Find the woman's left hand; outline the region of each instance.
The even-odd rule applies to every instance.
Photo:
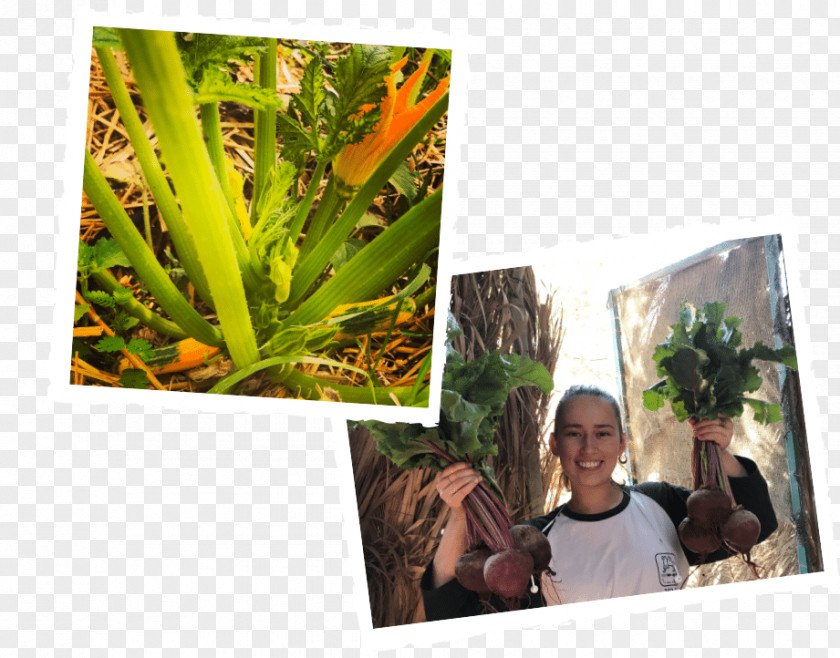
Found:
[[[732,420],[725,416],[721,415],[715,420],[706,419],[702,420],[696,420],[692,418],[688,421],[693,430],[693,437],[703,441],[712,441],[717,444],[720,448],[725,449],[729,446],[733,437],[734,430]]]

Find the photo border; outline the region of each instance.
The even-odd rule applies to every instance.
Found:
[[[74,17],[73,68],[70,81],[66,147],[63,165],[65,182],[59,200],[59,217],[56,250],[56,302],[52,320],[53,338],[50,354],[50,395],[58,401],[76,404],[139,404],[149,411],[170,409],[212,412],[284,413],[305,415],[314,413],[337,418],[369,418],[389,422],[404,421],[435,424],[439,413],[440,386],[444,360],[445,322],[434,322],[429,404],[427,408],[274,398],[85,386],[71,385],[69,364],[72,350],[73,289],[75,284],[83,171],[83,159],[79,156],[85,143],[88,102],[90,52],[93,26],[123,27],[255,36],[295,35],[298,39],[385,45],[413,45],[451,50],[452,56],[450,95],[447,113],[447,143],[444,170],[435,309],[448,305],[452,239],[456,214],[459,163],[465,120],[465,85],[456,83],[467,73],[465,53],[457,48],[453,36],[430,30],[387,30],[376,28],[354,28],[343,25],[328,26],[297,20],[262,21],[250,19],[175,16],[163,18],[135,13],[98,13],[86,8]]]
[[[628,266],[627,259],[621,260],[622,269],[609,273],[617,279],[612,288],[627,284],[682,258],[726,241],[777,234],[781,235],[797,356],[804,414],[824,571],[667,592],[647,594],[588,602],[373,629],[352,466],[342,481],[345,525],[349,550],[349,571],[353,576],[364,647],[376,650],[431,646],[446,641],[457,647],[472,637],[500,630],[517,630],[529,628],[552,629],[574,622],[596,620],[627,612],[638,613],[662,610],[681,612],[689,605],[710,601],[721,601],[736,596],[740,599],[774,592],[809,593],[814,588],[838,582],[836,543],[833,538],[827,482],[827,418],[819,414],[813,385],[814,363],[808,338],[810,325],[807,321],[805,292],[801,286],[801,262],[796,232],[806,222],[786,213],[782,215],[729,222],[719,228],[673,229],[657,235],[635,234],[624,237],[605,237],[586,242],[562,240],[560,244],[535,254],[501,254],[472,258],[453,267],[453,276],[464,274],[526,266],[545,262],[555,264],[570,275],[576,275],[575,264],[628,253],[638,253],[664,240],[692,245],[688,254],[663,259],[663,263]],[[337,435],[339,463],[352,464],[346,425],[335,432],[344,434],[343,443]],[[576,249],[575,259],[569,259],[567,251],[570,245]]]

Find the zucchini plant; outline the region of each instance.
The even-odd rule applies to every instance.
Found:
[[[300,90],[285,103],[277,93],[278,40],[128,29],[94,29],[94,46],[117,111],[171,242],[176,259],[194,298],[179,288],[124,209],[90,151],[84,153],[84,191],[120,252],[118,258],[79,260],[84,296],[91,280],[118,300],[123,310],[154,331],[189,344],[183,351],[201,359],[220,353],[231,358],[233,372],[209,390],[212,394],[236,392],[236,384],[260,372],[300,397],[320,399],[329,387],[333,399],[372,404],[428,405],[428,391],[425,385],[381,386],[369,371],[329,358],[340,342],[379,332],[388,334],[416,308],[415,296],[434,290],[433,268],[440,232],[442,188],[413,197],[409,207],[369,240],[354,237],[372,203],[393,179],[405,182],[406,161],[446,113],[448,102],[448,77],[439,74],[448,68],[448,52],[427,50],[412,74],[399,84],[408,59],[391,48],[352,45],[335,57],[324,45],[311,50],[300,80]],[[220,106],[222,102],[237,102],[254,108],[253,171],[248,182],[225,155]],[[362,374],[363,384],[338,385],[301,371],[299,364],[319,364]],[[113,53],[122,48],[154,132],[154,143],[148,134]],[[129,265],[156,305],[152,310],[112,275],[110,265]],[[231,62],[253,60],[253,83],[235,82]],[[427,75],[434,59],[437,80]]]

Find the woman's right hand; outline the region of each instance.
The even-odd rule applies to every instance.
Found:
[[[436,479],[436,488],[441,499],[453,510],[461,510],[464,498],[483,480],[482,476],[466,462],[459,462],[448,465],[443,471],[439,473]]]
[[[433,587],[437,588],[455,577],[455,565],[458,559],[467,549],[467,519],[463,504],[464,499],[483,478],[469,463],[459,462],[449,465],[438,474],[435,483],[438,494],[450,509],[451,513],[432,562]]]

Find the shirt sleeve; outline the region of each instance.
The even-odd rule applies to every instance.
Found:
[[[420,588],[427,622],[431,621],[471,616],[489,612],[507,610],[505,605],[497,596],[492,596],[488,602],[483,602],[476,593],[466,589],[454,578],[437,588],[433,587],[432,565],[431,561],[421,577]],[[541,592],[535,594],[528,590],[520,603],[520,609],[537,607],[541,607],[544,603]],[[546,525],[558,512],[559,508],[546,515],[532,519],[521,521],[521,523],[534,526],[542,531]]]
[[[433,588],[432,569],[432,564],[430,561],[420,581],[420,589],[424,605],[426,620],[431,621],[476,615],[481,613],[481,605],[477,594],[466,589],[454,578],[437,588]]]
[[[761,530],[757,544],[765,540],[779,526],[772,506],[766,481],[753,461],[744,457],[736,456],[747,472],[746,476],[729,478],[730,486],[736,503],[754,513],[760,521]],[[662,506],[676,528],[686,516],[686,500],[693,490],[664,482],[645,482],[632,487],[649,496]],[[708,563],[732,557],[731,551],[723,547],[708,555],[704,563]],[[689,550],[683,544],[683,549],[690,564],[696,565],[701,561],[699,555]]]

